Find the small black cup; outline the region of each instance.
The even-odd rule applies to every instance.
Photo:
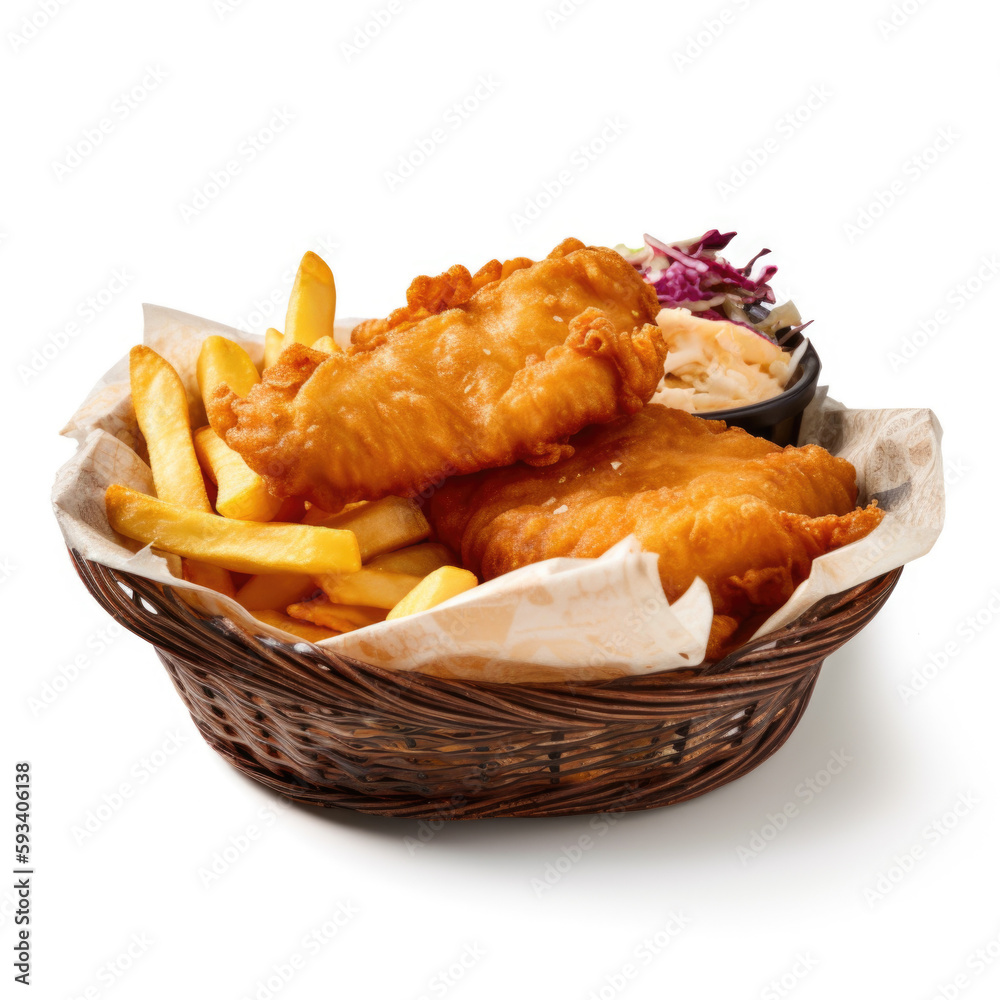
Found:
[[[764,401],[730,409],[695,414],[703,418],[724,420],[728,425],[740,427],[757,436],[762,437],[782,446],[796,443],[803,411],[815,395],[822,366],[820,359],[811,341],[802,356],[791,381],[779,395]],[[797,333],[782,346],[793,351],[803,342],[802,333]]]

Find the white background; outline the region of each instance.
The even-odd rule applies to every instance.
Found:
[[[10,0],[0,16],[5,141],[0,219],[3,301],[4,506],[0,595],[5,631],[4,759],[33,761],[36,997],[584,997],[617,995],[609,984],[630,961],[640,972],[620,993],[634,999],[658,997],[994,997],[1000,987],[997,826],[997,697],[996,371],[997,233],[995,4],[885,2],[565,3],[538,1],[401,0],[364,48],[344,48],[387,2],[66,2],[45,24],[44,4]],[[540,257],[568,234],[598,244],[689,237],[714,227],[739,230],[737,264],[767,244],[781,268],[776,285],[808,315],[833,395],[854,406],[930,405],[942,420],[949,471],[949,522],[934,552],[907,569],[889,605],[860,637],[826,663],[809,710],[784,749],[748,777],[685,805],[623,817],[544,893],[532,886],[590,827],[588,818],[449,823],[421,849],[407,849],[418,824],[280,806],[202,743],[150,647],[118,632],[74,576],[49,509],[49,484],[72,447],[57,432],[90,385],[141,337],[140,303],[151,301],[259,331],[281,318],[295,265],[306,248],[322,252],[336,271],[341,315],[385,314],[415,274],[522,254]],[[253,825],[261,836],[211,885],[198,873]],[[133,793],[94,836],[73,834],[123,781]],[[322,948],[303,942],[344,902],[358,913]],[[674,913],[687,924],[651,962],[635,953]],[[796,814],[756,857],[739,853],[790,802]],[[389,178],[437,128],[444,140],[402,183]],[[833,752],[851,759],[810,802],[800,784],[822,775]],[[563,170],[571,182],[525,225],[519,219]],[[184,741],[149,778],[141,762],[175,733]],[[483,952],[451,987],[438,979],[470,946]],[[222,170],[230,181],[196,213],[184,211]],[[0,890],[5,956],[12,941],[11,892]],[[305,962],[287,983],[268,978],[298,953]],[[905,700],[900,687],[932,673],[922,692]],[[109,127],[87,156],[87,134],[105,118]],[[278,112],[291,121],[278,133],[261,132]]]

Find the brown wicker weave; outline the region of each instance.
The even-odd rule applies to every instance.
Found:
[[[504,685],[440,679],[417,673],[395,672],[334,656],[306,643],[290,645],[193,610],[174,590],[72,555],[81,578],[102,606],[119,622],[154,645],[205,740],[243,772],[293,800],[383,815],[445,819],[508,816],[545,816],[644,809],[690,799],[749,772],[783,744],[804,712],[824,658],[861,630],[876,614],[898,581],[901,569],[816,605],[793,625],[750,643],[714,665],[610,681],[575,684]]]

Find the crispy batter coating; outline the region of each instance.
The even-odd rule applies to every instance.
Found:
[[[720,656],[739,634],[743,623],[757,622],[786,601],[797,585],[809,575],[813,558],[867,535],[884,515],[875,505],[858,509],[855,471],[851,464],[814,445],[782,448],[725,424],[652,404],[634,416],[584,431],[571,439],[574,455],[542,470],[517,465],[450,480],[429,501],[427,513],[439,539],[461,553],[464,565],[487,580],[529,563],[560,556],[596,557],[629,534],[635,534],[645,550],[659,553],[659,574],[668,600],[680,598],[697,576],[708,584],[716,614],[710,646],[710,658]]]
[[[409,305],[386,320],[363,328],[350,352],[330,356],[295,344],[288,348],[243,400],[221,386],[207,405],[220,432],[277,495],[305,497],[327,509],[389,495],[412,496],[452,475],[505,465],[522,459],[541,465],[572,453],[566,438],[587,426],[637,411],[651,396],[662,373],[666,347],[654,322],[659,306],[654,292],[616,252],[567,241],[542,262],[493,262],[474,276],[455,268],[436,279],[418,279],[411,288]]]

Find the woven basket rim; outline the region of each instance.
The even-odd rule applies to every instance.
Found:
[[[178,595],[187,588],[161,584],[139,574],[113,569],[69,549],[70,558],[91,594],[123,626],[156,646],[156,640],[138,630],[111,602],[101,599],[86,577],[93,575],[93,568],[133,591],[132,599],[121,590],[122,601],[148,600],[153,590],[163,594],[160,612],[173,612],[173,620],[185,625],[191,618],[225,642],[238,642],[250,652],[260,643],[283,651],[299,663],[304,657],[321,665],[317,677],[348,664],[356,670],[368,671],[382,679],[404,682],[408,688],[415,679],[437,689],[508,691],[515,687],[562,694],[588,688],[648,688],[652,684],[687,683],[696,678],[703,682],[715,677],[720,685],[770,672],[768,664],[775,649],[793,644],[807,634],[822,632],[822,626],[864,595],[875,592],[879,608],[889,596],[902,572],[902,566],[815,603],[788,625],[748,641],[718,661],[606,679],[509,682],[445,677],[414,670],[400,670],[337,654],[304,639],[294,642],[252,631],[240,621],[194,608]],[[190,654],[197,652],[198,629],[189,630],[194,647],[179,652]]]

